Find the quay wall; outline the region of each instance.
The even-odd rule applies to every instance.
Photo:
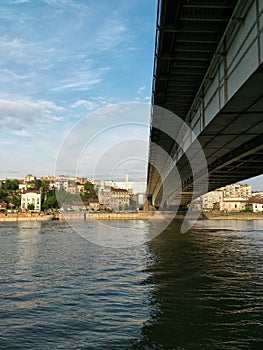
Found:
[[[26,222],[35,221],[50,221],[55,219],[55,216],[53,215],[42,215],[40,214],[34,215],[14,214],[10,214],[4,215],[6,214],[0,214],[0,222],[23,222],[28,221]]]
[[[65,213],[56,215],[56,218],[60,220],[85,220],[83,219],[90,220],[167,220],[176,219],[183,220],[185,216],[176,214],[172,210],[171,212],[167,211],[139,211],[141,212],[125,213],[103,213],[99,212],[95,213],[81,213]]]
[[[40,221],[63,220],[108,220],[168,220],[172,219],[183,220],[185,215],[176,214],[172,212],[158,212],[150,211],[148,212],[124,213],[67,213],[50,215],[46,215],[42,213],[38,214],[8,214],[0,214],[0,222],[5,222]],[[239,213],[202,213],[199,218],[199,220],[263,220],[263,213],[245,213],[241,212]]]
[[[206,212],[204,214],[203,213],[204,219],[211,220],[263,220],[263,213],[253,213],[247,212],[249,213],[244,212],[240,212],[232,213],[234,212],[224,213]]]
[[[56,215],[56,217],[60,220],[78,220],[82,219],[82,220],[86,219],[88,220],[92,219],[97,220],[148,220],[152,218],[153,214],[149,212],[145,212],[141,213],[85,213],[73,213],[65,213]]]

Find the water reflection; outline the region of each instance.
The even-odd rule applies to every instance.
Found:
[[[40,239],[41,223],[36,221],[34,222],[17,222],[18,228],[18,245],[17,254],[18,260],[15,265],[16,270],[16,274],[22,274],[25,276],[31,275],[32,269],[32,265],[33,265],[38,254],[38,247],[37,243],[38,243]]]
[[[184,235],[180,234],[180,222],[173,222],[164,232],[153,241],[147,244],[153,260],[147,269],[151,276],[144,283],[153,286],[151,296],[152,314],[151,318],[142,329],[143,339],[134,343],[133,349],[262,349],[263,343],[263,319],[262,310],[263,294],[263,235],[261,231],[249,231],[250,224],[239,223],[237,231],[223,230],[223,226],[219,229],[212,229],[206,224],[199,223],[198,227]]]

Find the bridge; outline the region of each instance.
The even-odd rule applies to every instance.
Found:
[[[174,194],[179,191],[181,205],[186,204],[206,191],[210,191],[225,185],[247,179],[263,173],[263,12],[263,0],[159,0],[158,4],[152,94],[152,108],[147,188],[148,198],[155,207],[162,206],[163,184],[177,172],[180,176],[180,186],[174,185],[173,190]],[[200,163],[197,170],[193,175],[193,165],[195,161]],[[208,183],[207,190],[203,185],[206,171]],[[200,162],[201,157],[203,153],[206,162]],[[175,116],[180,117],[181,125]],[[194,187],[195,181],[200,185]]]

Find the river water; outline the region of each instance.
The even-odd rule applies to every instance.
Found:
[[[1,299],[0,304],[0,349],[132,349],[203,349],[254,349],[263,350],[263,221],[211,221],[199,221],[188,233],[180,234],[180,222],[173,222],[165,231],[150,242],[135,247],[118,249],[103,247],[92,243],[77,234],[66,222],[6,223],[0,224]],[[149,228],[147,222],[139,222],[143,235]],[[130,227],[139,223],[126,223]]]

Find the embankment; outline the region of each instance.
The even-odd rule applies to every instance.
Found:
[[[254,213],[246,212],[226,213],[216,213],[207,212],[203,213],[203,219],[214,220],[263,220],[263,213]]]
[[[19,222],[42,221],[50,221],[56,219],[54,215],[50,215],[34,214],[30,215],[22,214],[10,214],[4,215],[6,214],[0,214],[0,222]]]

